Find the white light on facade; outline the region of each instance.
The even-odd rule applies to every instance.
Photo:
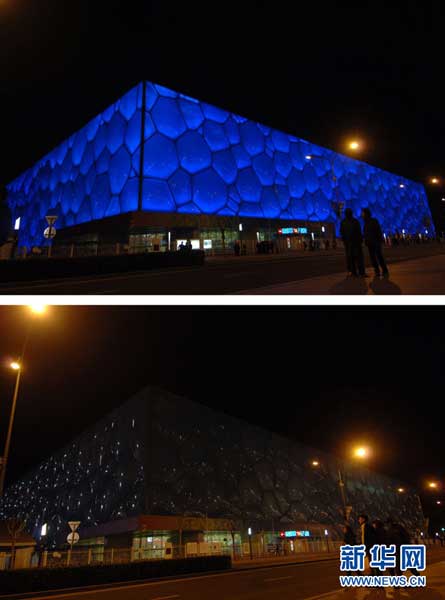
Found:
[[[241,222],[239,225],[239,231],[242,232],[243,230],[243,226]]]
[[[326,529],[324,530],[325,536],[328,536],[329,534],[328,530]]]
[[[16,230],[16,231],[20,229],[21,217],[18,217],[15,221],[14,226],[14,230]]]
[[[251,536],[252,534],[252,530],[249,526],[248,531],[248,535]]]
[[[324,234],[326,230],[325,226],[321,226],[323,227],[321,229]]]
[[[310,155],[306,155],[305,158],[307,160],[311,160],[312,158],[312,156]]]
[[[41,530],[41,535],[42,537],[47,535],[47,525],[46,523],[42,525]]]

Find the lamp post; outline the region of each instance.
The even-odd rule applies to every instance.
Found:
[[[337,475],[338,479],[337,481],[339,488],[341,497],[343,512],[344,521],[348,523],[350,514],[352,511],[352,506],[347,505],[347,500],[345,486],[345,479],[341,468],[340,463],[337,463]],[[370,452],[368,448],[363,446],[360,446],[353,449],[352,455],[354,458],[362,460],[368,458]],[[311,462],[311,466],[314,468],[318,468],[320,465],[320,461],[317,459],[313,459]]]
[[[0,497],[3,497],[7,464],[9,456],[10,447],[15,414],[17,401],[20,385],[21,374],[24,356],[28,343],[32,327],[32,323],[32,321],[27,329],[24,341],[21,354],[19,359],[10,363],[10,368],[17,372],[16,377],[10,414],[4,452],[2,457],[0,459]],[[33,315],[42,315],[46,310],[46,306],[42,304],[34,304],[27,306]]]
[[[1,462],[0,485],[0,497],[4,496],[3,495],[5,478],[8,459],[14,419],[18,394],[19,390],[21,373],[22,367],[20,363],[16,362],[12,362],[10,365],[11,369],[16,370],[16,379],[14,387],[13,397],[5,445],[3,456]]]
[[[344,203],[340,201],[339,194],[339,188],[337,183],[338,179],[335,173],[334,166],[335,152],[333,151],[329,153],[329,160],[335,200],[332,204],[333,204],[335,213],[340,220]],[[356,139],[355,139],[348,142],[347,149],[355,153],[361,151],[363,147],[363,143]],[[317,154],[308,154],[304,157],[308,161],[310,161],[314,158],[326,159],[328,157]]]

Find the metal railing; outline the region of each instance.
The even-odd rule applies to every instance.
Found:
[[[71,550],[46,550],[34,551],[30,549],[17,550],[14,567],[12,567],[11,553],[0,553],[0,570],[8,570],[12,568],[52,568],[71,566],[76,566],[120,564],[138,561],[168,560],[178,558],[189,558],[197,556],[206,556],[229,555],[234,562],[247,562],[251,560],[281,560],[285,558],[290,560],[313,555],[332,555],[339,554],[343,542],[338,540],[296,540],[291,543],[271,543],[267,544],[257,539],[250,544],[245,541],[240,544],[195,543],[182,545],[168,545],[157,548],[106,548],[102,546],[95,546],[79,548]],[[420,541],[429,547],[438,549],[442,547],[439,540],[427,539]]]

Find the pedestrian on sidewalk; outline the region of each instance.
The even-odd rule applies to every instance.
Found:
[[[343,524],[343,541],[345,545],[357,545],[357,542],[355,534],[352,529],[350,525],[345,524],[344,526]]]
[[[384,241],[384,238],[379,221],[375,218],[372,217],[371,211],[368,207],[363,209],[364,225],[364,229],[363,229],[365,244],[367,246],[371,262],[377,277],[380,277],[380,268],[384,278],[389,275],[388,269],[382,252],[382,245]]]
[[[344,545],[348,545],[351,546],[357,545],[357,541],[356,536],[352,529],[350,525],[344,523],[343,528],[343,541]],[[353,571],[348,571],[347,570],[346,575],[353,575],[357,572]]]
[[[376,544],[376,533],[374,528],[369,524],[367,515],[362,514],[358,516],[358,520],[360,527],[360,544],[365,545],[366,549],[366,556],[368,560],[368,565],[371,558],[370,551],[372,547]]]
[[[363,238],[359,221],[355,218],[354,218],[352,209],[348,208],[345,211],[345,218],[341,221],[340,233],[344,244],[346,256],[347,267],[348,273],[354,277],[366,277],[362,245]]]

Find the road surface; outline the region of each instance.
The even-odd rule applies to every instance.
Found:
[[[133,295],[137,294],[158,295],[200,295],[231,294],[322,276],[345,272],[343,252],[319,252],[315,253],[306,253],[286,255],[208,258],[204,267],[188,267],[102,276],[51,280],[27,283],[7,284],[0,284],[0,294],[27,294],[50,295],[80,294],[85,295],[94,294]],[[432,255],[445,254],[445,244],[430,243],[423,246],[389,248],[385,251],[389,264]]]
[[[335,559],[309,563],[302,563],[293,565],[267,567],[248,570],[233,570],[228,572],[176,579],[166,579],[149,583],[129,584],[124,586],[105,588],[93,591],[84,591],[61,595],[43,596],[43,598],[65,598],[69,600],[301,600],[313,600],[329,596],[336,597],[339,589],[339,560]],[[445,551],[438,550],[428,554],[428,565],[435,565],[434,572],[437,578],[444,570]],[[424,595],[423,591],[410,592],[413,598],[435,600],[444,598],[436,588],[434,594]],[[338,597],[350,597],[344,591]]]

